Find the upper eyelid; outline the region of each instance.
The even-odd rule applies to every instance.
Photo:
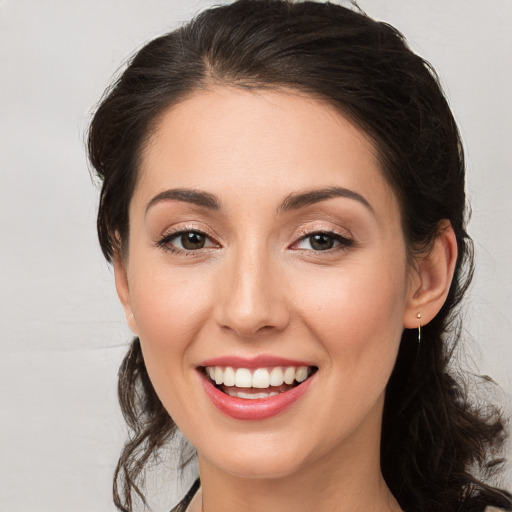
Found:
[[[160,240],[169,236],[175,236],[186,233],[192,232],[199,233],[213,240],[217,241],[216,235],[211,232],[211,230],[200,227],[189,225],[183,225],[185,226],[172,227],[165,230],[162,233],[159,237]]]
[[[318,226],[319,227],[301,228],[292,235],[292,240],[289,247],[307,238],[316,234],[323,234],[353,242],[355,241],[349,230]],[[166,239],[172,239],[182,234],[192,232],[199,233],[210,239],[215,244],[222,246],[223,244],[219,241],[219,237],[210,230],[204,227],[190,224],[189,225],[185,224],[180,226],[168,228],[162,234],[158,236],[156,242],[159,243]]]
[[[345,249],[356,246],[356,242],[352,234],[346,233],[341,233],[337,230],[330,228],[316,228],[318,229],[306,230],[288,246],[290,249],[298,251],[300,250],[309,251],[311,250],[307,249],[293,248],[312,236],[318,234],[330,236],[339,242],[338,246],[324,251],[312,251],[319,254],[324,253],[329,253],[334,250]]]
[[[157,249],[164,250],[179,256],[201,257],[207,254],[211,254],[211,250],[216,250],[222,247],[217,241],[206,233],[197,229],[177,229],[179,230],[164,233],[160,238],[156,240],[154,244]],[[189,249],[177,247],[174,245],[174,241],[178,239],[185,233],[192,233],[190,232],[200,233],[211,242],[211,245],[195,249]]]
[[[317,234],[323,234],[340,237],[346,239],[353,240],[353,236],[351,232],[347,229],[336,228],[328,227],[315,227],[313,228],[303,228],[298,231],[294,236],[296,241],[301,240],[310,236]]]
[[[296,242],[304,239],[316,234],[323,234],[348,239],[352,239],[351,235],[347,233],[340,233],[339,231],[330,229],[314,229],[312,230],[305,230],[299,233],[294,237]],[[180,228],[175,230],[167,231],[162,234],[161,238],[165,238],[169,236],[177,236],[181,234],[193,232],[202,234],[209,238],[214,240],[217,238],[215,236],[202,229],[195,228],[189,227],[191,228]]]
[[[209,246],[194,250],[190,250],[173,247],[173,251],[177,252],[193,254],[194,253],[198,253],[202,251],[214,249],[222,247],[215,236],[211,235],[207,230],[191,226],[181,226],[175,229],[171,228],[166,230],[160,235],[157,238],[154,243],[157,248],[165,248],[172,244],[170,243],[184,234],[193,232],[201,234],[211,241],[213,246]]]
[[[335,231],[317,230],[308,233],[302,236],[295,241],[294,244],[298,242],[302,241],[315,235],[324,235],[329,236],[336,239],[342,239],[348,241],[353,242],[353,238],[342,234]]]

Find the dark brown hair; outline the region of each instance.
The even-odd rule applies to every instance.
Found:
[[[472,243],[466,232],[465,170],[462,146],[455,121],[431,65],[409,50],[402,35],[390,25],[376,21],[359,12],[328,3],[306,2],[295,3],[279,0],[242,0],[206,11],[180,29],[151,41],[135,55],[124,72],[102,100],[91,124],[89,134],[89,158],[102,184],[98,216],[98,233],[102,249],[108,261],[120,249],[116,233],[124,245],[129,235],[128,209],[135,183],[141,153],[159,117],[169,108],[197,90],[215,84],[246,88],[280,88],[298,91],[328,102],[368,133],[377,147],[383,173],[396,193],[401,207],[404,236],[410,253],[427,250],[438,235],[442,221],[449,220],[456,235],[459,253],[455,274],[447,300],[438,315],[422,329],[422,343],[418,345],[415,332],[405,329],[396,364],[386,391],[381,450],[382,471],[388,485],[402,507],[409,512],[478,511],[487,505],[511,507],[510,495],[482,482],[500,468],[504,460],[494,459],[504,441],[504,424],[496,407],[479,407],[471,400],[452,354],[461,334],[457,308],[472,276]],[[144,498],[138,480],[150,459],[170,439],[176,427],[156,395],[147,374],[138,339],[134,340],[119,372],[119,393],[121,406],[132,435],[120,457],[114,480],[114,501],[121,511],[132,509],[132,491]]]

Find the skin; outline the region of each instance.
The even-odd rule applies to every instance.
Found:
[[[419,312],[424,324],[434,317],[446,298],[456,258],[455,238],[449,224],[444,226],[431,252],[408,265],[397,197],[381,173],[373,144],[364,133],[328,105],[289,91],[247,91],[226,87],[217,87],[193,94],[164,114],[144,150],[139,177],[130,206],[130,235],[126,252],[115,256],[116,285],[131,329],[140,337],[145,363],[156,391],[177,425],[198,451],[204,511],[315,511],[401,510],[381,477],[379,455],[380,434],[385,387],[393,368],[403,328],[417,328]],[[313,383],[301,399],[279,415],[260,421],[238,421],[219,412],[203,392],[197,368],[205,359],[230,355],[248,358],[263,354],[303,360],[319,368]],[[283,211],[283,201],[296,193],[341,186],[365,198],[335,197]],[[221,207],[214,209],[177,199],[154,200],[162,191],[188,189],[213,194]],[[188,230],[200,231],[208,235],[204,248],[184,252],[178,235],[172,240],[168,234]],[[315,250],[308,235],[330,231],[334,246],[328,250]]]

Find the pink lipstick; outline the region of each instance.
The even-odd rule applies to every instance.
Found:
[[[303,361],[280,358],[273,356],[260,356],[253,358],[225,357],[205,360],[198,368],[205,393],[219,410],[230,417],[241,420],[259,420],[266,419],[281,413],[301,398],[309,389],[313,381],[317,368]]]

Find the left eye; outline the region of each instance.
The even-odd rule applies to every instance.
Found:
[[[351,245],[352,241],[340,235],[333,233],[313,233],[301,239],[296,245],[296,249],[302,249],[318,251],[326,251],[338,246],[342,245],[347,247]]]
[[[170,246],[175,249],[186,251],[192,251],[215,246],[214,242],[209,237],[203,233],[198,231],[183,231],[166,236],[159,244]]]

